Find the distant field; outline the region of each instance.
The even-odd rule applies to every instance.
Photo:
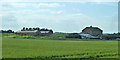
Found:
[[[118,56],[118,41],[101,41],[103,40],[96,41],[98,40],[94,41],[89,41],[91,40],[87,41],[71,40],[50,40],[46,39],[48,40],[36,39],[26,39],[10,38],[3,38],[2,44],[3,48],[3,58],[117,58]]]

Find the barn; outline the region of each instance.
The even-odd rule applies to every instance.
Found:
[[[54,33],[53,32],[52,30],[44,29],[34,29],[30,28],[29,30],[28,28],[26,29],[23,30],[23,29],[17,32],[16,31],[16,35],[23,35],[36,36],[48,36]]]
[[[95,36],[102,35],[103,31],[104,30],[99,29],[101,28],[95,27],[89,26],[91,27],[87,27],[83,29],[81,33],[85,34],[89,34],[93,36]]]

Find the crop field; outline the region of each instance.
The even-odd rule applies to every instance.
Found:
[[[43,39],[45,40],[39,39],[29,39],[13,38],[3,38],[2,43],[2,57],[5,58],[117,58],[118,56],[118,41],[114,41],[114,40],[109,41],[105,40],[106,41],[100,40],[90,40],[92,41],[77,40],[73,39],[75,40],[50,40],[46,39],[48,40]]]

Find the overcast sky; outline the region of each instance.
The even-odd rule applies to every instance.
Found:
[[[53,29],[54,32],[81,32],[81,30],[88,26],[92,26],[101,28],[102,29],[104,33],[113,33],[118,31],[118,3],[116,2],[5,2],[3,3],[2,4],[2,10],[0,10],[0,11],[2,15],[2,29],[6,30],[11,29],[15,31],[22,29],[22,27],[35,27],[46,28]]]

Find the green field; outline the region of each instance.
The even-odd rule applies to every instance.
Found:
[[[5,58],[117,58],[118,56],[118,41],[110,40],[112,41],[103,40],[105,41],[101,40],[88,40],[88,41],[86,40],[76,39],[70,40],[68,39],[64,40],[66,39],[61,40],[63,39],[54,40],[50,39],[51,40],[47,39],[46,40],[44,39],[30,39],[14,38],[5,38],[7,37],[3,38],[2,43],[2,57]]]

